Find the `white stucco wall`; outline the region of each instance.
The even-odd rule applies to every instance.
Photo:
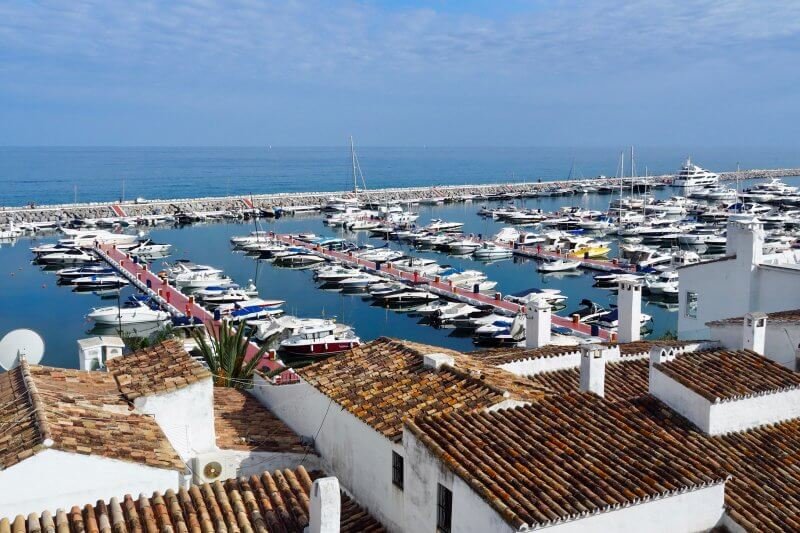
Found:
[[[405,428],[403,439],[405,458],[405,532],[436,532],[438,484],[441,484],[451,490],[453,498],[452,505],[452,531],[481,533],[488,532],[511,532],[515,531],[493,508],[480,497],[462,480],[456,476],[435,457],[426,446]]]
[[[304,382],[286,385],[270,385],[259,376],[255,376],[252,394],[299,435],[312,437],[319,431],[315,442],[315,446],[329,474],[335,475],[356,500],[391,531],[402,531],[403,507],[403,492],[392,484],[392,450],[403,454],[402,445],[392,442],[352,415],[313,387]]]
[[[800,269],[792,269],[761,265],[756,268],[745,264],[738,258],[733,260],[694,265],[680,269],[678,332],[680,338],[691,339],[707,338],[711,335],[709,329],[705,324],[710,321],[739,316],[756,311],[771,312],[795,309],[800,307]],[[698,296],[697,318],[686,317],[687,292],[696,292]]]
[[[707,400],[690,389],[674,380],[656,368],[651,365],[649,375],[649,393],[665,403],[675,411],[687,419],[704,432],[709,433],[709,414],[711,403]]]
[[[800,390],[792,390],[719,402],[711,402],[664,374],[656,368],[650,367],[650,393],[668,405],[674,410],[689,420],[708,435],[719,435],[739,431],[800,417]]]
[[[708,433],[712,435],[717,435],[739,431],[800,417],[800,390],[792,390],[765,395],[749,397],[738,400],[726,401],[710,404],[709,423]]]
[[[800,325],[787,323],[773,322],[767,321],[767,330],[764,356],[794,371],[795,367],[795,351],[800,341]],[[710,326],[710,338],[718,339],[725,348],[736,350],[741,349],[742,343],[742,324],[725,324]],[[800,300],[796,305],[800,308]]]
[[[5,470],[0,470],[0,517],[12,518],[19,514],[40,513],[48,509],[54,514],[59,507],[66,510],[75,505],[95,504],[98,500],[108,501],[112,496],[120,498],[128,493],[136,497],[141,493],[150,495],[155,491],[163,492],[170,488],[176,490],[183,484],[183,474],[177,471],[150,467],[139,463],[109,459],[101,456],[76,454],[49,448]]]
[[[214,425],[213,385],[210,377],[174,391],[137,398],[133,403],[140,413],[152,415],[175,449],[186,462],[199,453],[216,450],[216,441]]]
[[[228,464],[235,465],[237,477],[248,477],[252,475],[260,475],[267,471],[271,472],[284,469],[295,469],[302,464],[307,470],[316,470],[321,468],[319,457],[313,451],[308,454],[270,452],[256,451],[252,452],[237,450],[221,450],[221,454],[229,458]]]
[[[554,533],[581,533],[592,532],[639,533],[643,532],[660,533],[689,532],[705,531],[719,525],[723,519],[725,483],[711,486],[607,512],[550,527],[544,530]]]
[[[577,346],[574,352],[566,353],[562,355],[550,357],[540,357],[515,361],[499,365],[499,367],[520,376],[529,376],[541,373],[572,368],[578,368],[581,363],[581,351]],[[606,362],[615,362],[621,360],[622,358],[618,347],[606,348]],[[644,353],[639,355],[627,356],[623,359],[628,360],[640,359],[649,357],[649,353]]]

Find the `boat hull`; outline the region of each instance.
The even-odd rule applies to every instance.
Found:
[[[316,344],[290,345],[281,345],[282,351],[290,355],[301,356],[321,356],[344,352],[356,347],[361,343],[356,340],[342,340]]]

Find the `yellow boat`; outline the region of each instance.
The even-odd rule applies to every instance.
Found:
[[[597,258],[606,257],[611,250],[608,246],[602,245],[586,244],[588,245],[580,245],[573,249],[570,253],[571,256],[577,258]]]

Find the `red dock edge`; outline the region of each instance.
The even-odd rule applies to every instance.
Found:
[[[134,262],[131,257],[111,245],[99,245],[96,249],[102,251],[119,265],[109,264],[114,268],[118,270],[132,281],[136,280],[141,283],[140,289],[145,289],[153,296],[160,296],[179,312],[189,316],[196,317],[209,327],[216,328],[221,325],[221,321],[215,321],[211,313],[184,294],[178,289],[172,286],[141,264]],[[270,359],[268,354],[264,354],[258,368],[267,368],[270,372],[284,367],[286,370],[278,375],[275,384],[286,384],[300,381],[299,376],[279,361]],[[251,342],[248,346],[248,360],[255,356],[259,350],[259,346]]]

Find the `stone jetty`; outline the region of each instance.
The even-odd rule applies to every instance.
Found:
[[[130,217],[187,212],[239,211],[254,208],[281,208],[288,211],[319,208],[324,202],[332,197],[348,198],[353,196],[353,191],[326,191],[268,194],[240,196],[106,202],[53,205],[40,205],[9,207],[0,207],[0,224],[6,224],[12,220],[18,223],[69,221],[73,219],[102,218],[125,216]],[[556,188],[575,186],[619,186],[620,180],[616,178],[591,178],[577,180],[512,182],[506,183],[377,189],[359,192],[359,197],[370,202],[412,202],[435,198],[457,201],[474,196],[489,196],[513,193],[532,196]],[[755,169],[720,173],[720,180],[725,181],[794,176],[800,175],[800,168],[787,169]],[[670,183],[675,175],[660,175],[647,178],[655,182]],[[625,178],[624,182],[630,182],[632,178]]]

